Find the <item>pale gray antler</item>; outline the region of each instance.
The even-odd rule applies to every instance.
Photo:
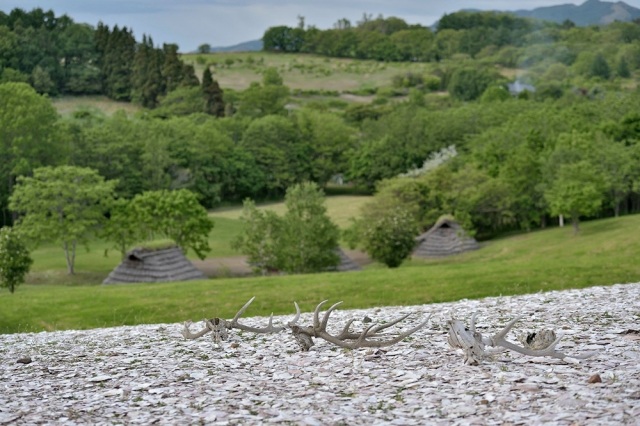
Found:
[[[529,336],[527,347],[521,347],[507,340],[506,336],[517,321],[521,318],[517,317],[508,323],[503,330],[490,337],[483,337],[480,333],[475,331],[475,319],[477,314],[473,313],[471,320],[470,328],[466,328],[461,321],[453,319],[448,322],[449,330],[448,342],[452,347],[461,348],[465,355],[465,363],[472,365],[478,365],[483,358],[487,357],[488,353],[485,349],[486,346],[499,347],[517,352],[524,355],[535,357],[552,357],[560,359],[568,358],[581,359],[585,359],[595,355],[592,353],[581,355],[570,355],[557,351],[555,348],[560,341],[562,336],[556,338],[555,333],[551,330],[544,330],[539,333],[535,333]],[[535,338],[535,334],[540,334],[544,336],[543,338]]]
[[[271,315],[267,326],[262,328],[248,326],[240,323],[239,319],[256,297],[254,296],[238,311],[232,320],[226,320],[219,318],[205,319],[205,328],[199,332],[193,333],[189,330],[190,321],[184,323],[184,328],[181,334],[187,339],[196,339],[212,331],[213,340],[217,343],[226,340],[228,336],[228,330],[237,329],[254,333],[276,333],[284,330],[287,326],[273,326],[273,315]],[[293,324],[299,319],[300,313],[298,305],[294,302],[297,313],[292,322]]]
[[[331,306],[325,313],[321,322],[319,318],[320,309],[328,301],[326,300],[319,303],[314,311],[313,322],[313,326],[309,327],[298,326],[296,322],[299,317],[300,312],[297,304],[296,305],[297,312],[295,321],[290,322],[288,325],[291,329],[302,350],[307,352],[314,344],[313,337],[319,338],[343,348],[354,349],[364,347],[374,347],[376,348],[390,346],[400,341],[424,327],[427,323],[429,318],[415,327],[402,333],[395,337],[388,340],[379,340],[388,337],[380,332],[406,319],[410,314],[405,315],[390,322],[379,325],[372,324],[365,328],[362,332],[358,333],[351,332],[350,328],[354,320],[352,319],[345,324],[341,333],[337,335],[333,335],[327,332],[326,328],[331,314],[342,302],[338,302]]]

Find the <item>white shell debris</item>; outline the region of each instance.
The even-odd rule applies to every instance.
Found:
[[[287,332],[271,335],[233,333],[228,341],[215,346],[210,339],[184,340],[180,334],[182,324],[147,325],[90,330],[0,335],[0,425],[43,424],[299,424],[303,425],[348,424],[559,424],[637,424],[640,409],[640,284],[620,285],[410,307],[399,307],[333,312],[331,325],[338,329],[350,318],[356,318],[353,328],[358,329],[367,315],[377,324],[411,311],[434,314],[428,326],[391,348],[344,350],[321,340],[308,352],[300,352],[291,334]],[[447,346],[446,321],[453,316],[468,319],[476,310],[479,314],[478,331],[491,334],[517,315],[524,317],[507,337],[515,342],[519,333],[549,328],[565,335],[558,348],[571,353],[598,352],[593,358],[577,361],[527,357],[504,350],[479,366],[464,366],[462,352]],[[423,320],[415,314],[401,324],[404,330]],[[246,318],[247,324],[261,326],[266,318]],[[304,312],[300,324],[310,323],[312,314]],[[602,383],[587,383],[594,374],[600,375]],[[291,316],[274,318],[274,323],[286,322]],[[34,362],[24,364],[16,361],[28,357]]]

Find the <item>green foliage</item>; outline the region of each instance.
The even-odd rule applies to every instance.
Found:
[[[217,117],[224,117],[225,113],[225,103],[223,97],[223,92],[218,83],[218,82],[213,79],[211,71],[209,67],[204,70],[201,87],[204,98],[204,112]]]
[[[155,239],[161,237],[172,239],[185,253],[189,249],[193,250],[198,257],[203,260],[209,250],[208,235],[214,226],[214,222],[209,218],[206,210],[199,204],[196,194],[188,190],[183,189],[171,191],[164,190],[156,191],[148,191],[134,197],[130,204],[129,211],[130,217],[134,217],[148,239]]]
[[[232,241],[232,247],[246,255],[248,259],[248,263],[254,271],[263,275],[272,270],[277,269],[278,261],[279,227],[280,223],[280,219],[274,212],[258,210],[252,200],[248,199],[244,201],[242,213],[240,219],[244,225],[243,232]]]
[[[306,273],[323,271],[336,266],[340,262],[336,251],[338,244],[339,230],[326,214],[324,195],[318,186],[312,183],[302,183],[288,188],[285,199],[287,212],[281,217],[270,211],[259,211],[251,200],[245,201],[241,218],[245,225],[243,233],[233,242],[233,246],[248,256],[249,262],[255,270],[263,274],[274,269],[289,273]]]
[[[563,164],[557,171],[556,178],[551,185],[545,192],[545,197],[550,207],[550,212],[555,215],[564,215],[571,218],[575,233],[579,231],[579,216],[591,216],[598,212],[603,202],[605,182],[603,176],[599,173],[594,173],[592,164],[586,161]]]
[[[611,72],[610,68],[606,59],[602,54],[598,53],[593,59],[589,71],[589,75],[593,77],[599,77],[607,81],[610,78]]]
[[[337,266],[339,259],[335,251],[338,246],[339,229],[327,215],[324,195],[321,189],[314,183],[305,182],[288,188],[285,198],[286,212],[282,219],[281,231],[280,264],[281,269],[287,272],[296,273],[316,272]]]
[[[136,48],[133,65],[131,79],[131,89],[132,99],[146,108],[154,108],[157,106],[159,97],[166,92],[166,86],[162,75],[163,57],[163,52],[155,49],[151,38],[144,35],[142,42]]]
[[[475,67],[463,67],[454,71],[448,85],[448,92],[455,98],[464,101],[469,101],[474,100],[481,96],[490,85],[496,82],[496,75],[484,69]]]
[[[276,68],[270,67],[263,72],[263,80],[262,85],[256,82],[252,83],[249,88],[243,92],[241,102],[238,109],[238,114],[243,116],[254,117],[262,117],[268,115],[283,115],[286,113],[285,106],[289,96],[289,88],[283,84],[282,78]]]
[[[9,227],[2,227],[0,230],[0,287],[7,287],[11,293],[14,293],[16,287],[24,282],[26,276],[33,262],[29,251],[16,230]]]
[[[282,194],[288,187],[309,177],[309,166],[308,145],[299,139],[299,135],[295,126],[289,119],[278,115],[271,115],[253,120],[244,133],[240,146],[253,156],[260,172],[265,178],[266,189],[272,194]]]
[[[499,102],[504,101],[510,99],[511,95],[504,87],[500,86],[491,86],[485,90],[480,99],[481,102],[486,103]]]
[[[7,210],[8,198],[12,191],[17,176],[30,173],[34,168],[49,165],[53,165],[64,159],[64,150],[59,142],[54,124],[57,118],[57,114],[50,101],[45,97],[37,94],[34,89],[24,83],[6,83],[0,85],[0,159],[0,208],[0,224],[6,224],[10,222]]]
[[[630,68],[627,61],[624,57],[621,57],[618,62],[617,64],[616,73],[617,76],[623,78],[627,78],[631,77],[631,73]]]
[[[110,207],[108,220],[104,223],[99,233],[101,238],[114,244],[113,248],[117,249],[120,253],[122,258],[124,258],[129,248],[135,243],[145,239],[143,224],[134,214],[131,200],[120,198],[113,201]]]
[[[20,176],[14,191],[10,198],[10,208],[21,216],[18,223],[20,231],[23,235],[36,244],[48,241],[60,242],[65,250],[68,274],[73,274],[77,244],[86,244],[89,238],[105,220],[105,214],[111,204],[116,181],[106,181],[95,170],[70,166],[61,166],[56,168],[48,167],[35,169],[32,177]]]
[[[211,49],[211,48],[210,44],[206,43],[202,43],[204,44],[199,45],[197,49],[198,53],[202,54],[206,54],[210,53]]]
[[[416,245],[415,238],[418,232],[418,228],[412,214],[400,206],[379,211],[375,215],[367,214],[355,224],[357,237],[359,243],[371,258],[386,265],[390,268],[395,268],[401,265],[404,260],[408,258]]]
[[[202,89],[197,86],[181,86],[170,92],[167,95],[160,99],[158,107],[153,110],[152,115],[161,118],[166,118],[180,116],[185,116],[202,112],[203,108]]]

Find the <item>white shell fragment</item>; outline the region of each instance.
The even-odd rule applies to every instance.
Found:
[[[354,329],[364,326],[362,318],[369,317],[376,325],[410,312],[420,312],[403,321],[397,332],[413,327],[432,314],[429,324],[393,347],[346,350],[319,339],[309,352],[301,352],[289,331],[274,334],[230,333],[228,340],[215,345],[210,339],[185,340],[181,335],[183,324],[146,325],[89,330],[0,335],[0,425],[63,424],[203,424],[218,425],[273,424],[323,425],[332,424],[472,424],[636,424],[640,411],[640,283],[408,307],[391,307],[361,310],[336,310],[328,327],[339,331],[346,321],[355,317]],[[498,351],[477,367],[463,364],[461,350],[452,349],[447,342],[447,322],[451,317],[468,318],[478,312],[477,330],[488,335],[517,316],[522,317],[507,337],[516,343],[520,335],[550,328],[564,336],[557,349],[572,354],[597,353],[585,360],[528,357],[509,351]],[[258,327],[265,324],[266,318],[243,318],[245,324]],[[299,323],[309,325],[313,314],[304,312]],[[290,316],[274,317],[274,323],[286,323]],[[602,381],[590,380],[595,374]],[[17,362],[29,358],[31,363]]]

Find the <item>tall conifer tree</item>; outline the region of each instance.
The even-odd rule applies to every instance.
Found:
[[[212,78],[212,74],[208,66],[203,73],[202,84],[202,89],[205,100],[205,113],[219,117],[224,117],[225,113],[225,107],[223,97],[223,92],[218,83]]]

